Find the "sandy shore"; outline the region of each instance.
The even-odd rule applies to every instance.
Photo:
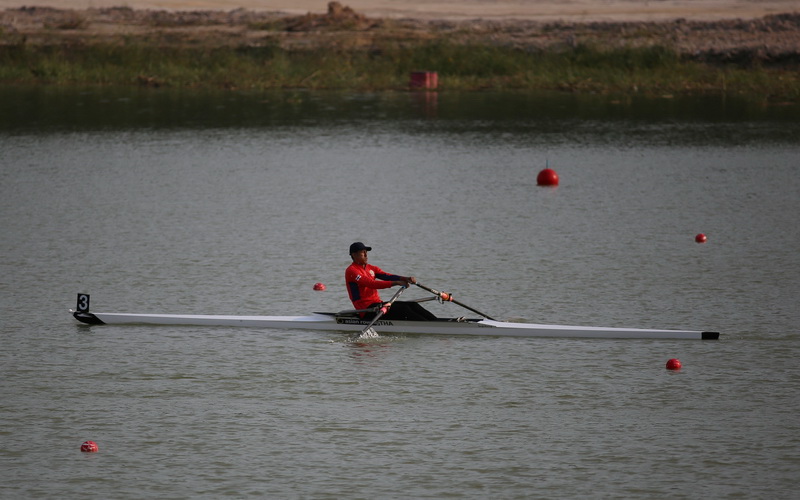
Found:
[[[31,58],[55,50],[92,52],[92,47],[131,47],[188,49],[199,54],[225,47],[239,49],[281,48],[289,54],[364,53],[372,55],[399,48],[412,50],[446,41],[448,46],[499,48],[513,54],[546,53],[556,56],[584,48],[615,54],[675,54],[683,60],[709,64],[702,67],[767,68],[771,85],[764,85],[759,71],[747,81],[737,83],[742,91],[780,96],[783,101],[797,99],[797,70],[800,66],[800,10],[796,2],[777,0],[567,0],[561,5],[552,0],[486,0],[434,1],[358,0],[339,2],[268,0],[34,0],[29,5],[18,1],[0,0],[0,48],[30,47]],[[566,88],[616,88],[617,74],[608,81],[591,83],[593,75]],[[669,92],[709,88],[706,77],[681,81]],[[138,84],[152,86],[169,85],[154,76],[138,75]],[[19,78],[42,78],[22,64]],[[480,88],[495,85],[489,78]],[[219,85],[230,88],[227,79]],[[306,79],[292,85],[304,86]],[[565,88],[562,81],[555,86]]]
[[[688,57],[704,61],[800,65],[800,12],[796,1],[770,0],[567,0],[562,5],[553,0],[441,0],[430,2],[419,0],[356,0],[339,3],[316,0],[65,0],[34,0],[26,6],[18,0],[0,0],[0,44],[54,45],[102,43],[137,40],[146,44],[208,46],[248,46],[277,45],[287,50],[329,47],[372,50],[382,43],[416,43],[438,38],[457,43],[515,47],[525,50],[538,50],[583,44],[602,47],[639,47],[656,45],[669,47]]]
[[[729,19],[752,19],[771,14],[800,11],[798,0],[495,0],[346,0],[342,3],[369,17],[459,20],[471,19],[586,22],[591,21],[662,21],[682,18],[687,20],[702,21]],[[327,11],[327,0],[28,0],[0,0],[0,9],[18,8],[25,6],[41,6],[79,10],[91,8],[124,7],[135,9],[178,10],[216,10],[229,11],[241,8],[256,11],[280,12],[295,15],[310,13],[323,14]]]

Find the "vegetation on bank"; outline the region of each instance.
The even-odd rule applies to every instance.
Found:
[[[688,59],[664,46],[605,48],[583,44],[546,51],[528,51],[507,47],[454,44],[443,41],[434,41],[410,47],[394,46],[367,50],[323,49],[287,50],[276,46],[242,47],[159,46],[140,42],[48,45],[17,44],[0,46],[0,84],[18,84],[136,86],[189,88],[264,89],[298,88],[313,89],[396,90],[407,89],[410,71],[429,70],[438,72],[439,90],[497,90],[554,89],[576,92],[611,93],[639,93],[648,95],[715,94],[734,94],[767,100],[800,101],[800,73],[796,69],[759,65],[711,64]]]

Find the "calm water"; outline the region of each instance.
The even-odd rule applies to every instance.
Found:
[[[4,498],[587,498],[792,498],[800,484],[800,315],[797,310],[800,275],[800,111],[797,106],[764,106],[723,100],[624,100],[556,95],[478,94],[194,94],[2,89],[0,93],[0,291],[0,496]],[[91,292],[95,311],[294,315],[349,307],[342,281],[349,244],[357,239],[374,247],[371,262],[440,289],[495,317],[546,323],[719,330],[721,341],[621,341],[389,336],[355,346],[336,333],[190,327],[90,327],[77,325],[68,314],[78,292]],[[535,175],[548,164],[562,177],[557,189],[536,188]],[[88,438],[100,444],[99,454],[82,454],[79,445]],[[432,305],[438,315],[463,315],[456,305]],[[679,373],[663,369],[670,357],[683,361]],[[329,285],[325,293],[311,290],[315,281]],[[708,244],[693,243],[699,232],[708,234]]]

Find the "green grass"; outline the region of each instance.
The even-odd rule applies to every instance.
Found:
[[[31,85],[86,85],[261,89],[297,88],[320,89],[386,90],[407,88],[409,72],[420,70],[438,71],[440,90],[515,89],[556,89],[574,92],[610,93],[638,93],[650,95],[715,93],[744,95],[762,99],[800,100],[800,72],[756,66],[714,65],[686,60],[669,48],[658,46],[635,48],[603,49],[585,45],[553,51],[527,52],[512,48],[476,45],[468,46],[436,42],[410,47],[396,45],[370,50],[309,50],[287,51],[277,47],[221,47],[161,46],[140,42],[63,46],[0,45],[0,83]]]

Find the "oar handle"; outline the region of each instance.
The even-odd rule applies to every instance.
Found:
[[[495,320],[488,315],[477,310],[465,304],[454,299],[452,295],[446,292],[442,292],[431,288],[421,284],[417,281],[416,285],[423,289],[432,293],[437,296],[444,301],[452,302],[462,307],[478,314],[490,320]]]
[[[400,288],[387,303],[385,303],[383,307],[381,309],[384,313],[386,312],[382,309],[387,309],[388,311],[388,306],[391,306],[397,299],[401,294],[404,291],[410,286],[407,283],[403,285]]]

